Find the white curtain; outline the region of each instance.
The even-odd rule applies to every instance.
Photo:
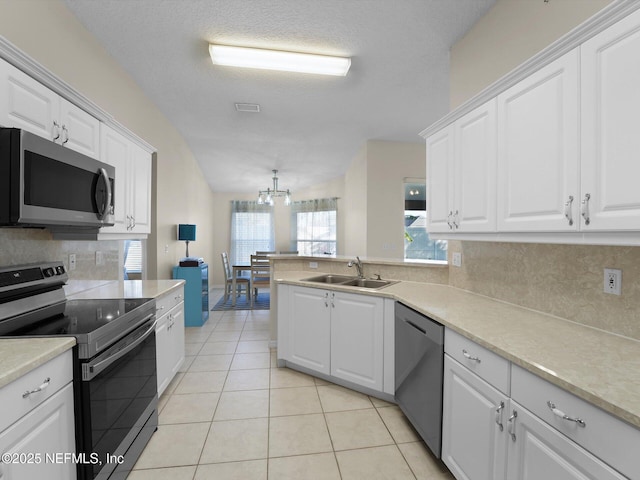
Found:
[[[333,255],[337,254],[337,197],[293,202],[291,206],[291,250],[295,250],[304,255],[316,255],[320,254]]]
[[[232,265],[250,264],[250,255],[258,251],[271,251],[275,249],[275,238],[274,223],[272,207],[268,205],[260,205],[255,201],[231,201],[232,212],[231,219],[231,233],[229,259]]]

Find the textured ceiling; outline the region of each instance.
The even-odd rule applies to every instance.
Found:
[[[214,192],[248,192],[271,186],[271,169],[280,169],[280,186],[293,190],[343,176],[360,147],[368,140],[420,142],[419,132],[448,112],[448,91],[449,49],[496,0],[77,0],[64,2],[124,68],[185,138]],[[212,66],[208,54],[208,43],[217,43],[350,56],[353,63],[347,77],[332,77]],[[234,103],[260,103],[260,113],[238,113]]]

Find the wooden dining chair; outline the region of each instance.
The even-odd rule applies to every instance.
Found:
[[[254,299],[257,297],[259,288],[270,288],[270,263],[269,258],[265,255],[251,255],[251,270],[250,268],[251,287],[253,294],[251,297],[251,307],[253,307]]]
[[[232,292],[233,284],[233,271],[229,262],[228,255],[226,252],[222,252],[221,255],[225,280],[225,285],[224,302],[228,300],[230,294],[237,295],[244,289],[248,302],[251,298],[250,278],[244,277],[236,277],[236,292]]]

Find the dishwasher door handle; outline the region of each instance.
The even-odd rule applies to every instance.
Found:
[[[424,335],[426,336],[427,332],[422,328],[413,322],[409,320],[405,319],[403,319],[403,321],[415,329],[419,331]]]

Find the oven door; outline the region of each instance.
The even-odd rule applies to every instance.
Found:
[[[78,381],[76,404],[78,452],[85,455],[77,467],[80,480],[107,479],[117,470],[121,476],[123,469],[130,471],[157,425],[157,401],[156,348],[155,331],[156,321],[154,317],[102,353],[81,363],[81,377]]]

